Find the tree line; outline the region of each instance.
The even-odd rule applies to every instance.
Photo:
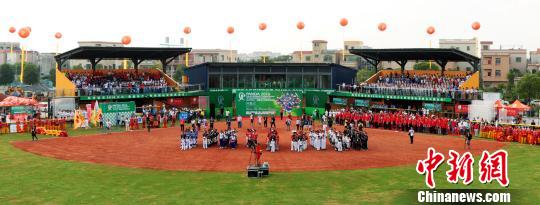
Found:
[[[20,64],[2,64],[0,67],[0,85],[7,85],[16,82],[20,80],[15,78],[20,74],[21,69]],[[31,63],[24,64],[23,83],[31,85],[40,83],[40,69],[38,65]],[[44,78],[49,79],[54,83],[55,79],[54,78],[55,70],[51,69],[50,75]]]

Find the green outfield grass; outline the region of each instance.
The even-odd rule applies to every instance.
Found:
[[[242,173],[185,172],[127,168],[60,160],[40,156],[22,151],[13,147],[10,142],[18,140],[31,140],[28,134],[12,134],[8,135],[0,135],[0,204],[184,204],[318,204],[362,204],[366,203],[389,204],[408,204],[413,203],[407,195],[409,189],[426,189],[423,176],[417,174],[413,165],[398,167],[348,171],[299,172],[289,173],[272,173],[269,177],[262,179],[249,179]],[[518,204],[537,204],[540,199],[540,147],[513,143],[505,147],[509,154],[509,166],[510,188],[515,189],[519,196],[513,195],[513,200],[520,200]],[[465,188],[465,186],[446,183],[445,172],[448,168],[445,162],[436,173],[437,188]],[[480,184],[478,180],[477,159],[475,162],[474,183],[466,188],[501,188],[498,184]],[[71,136],[99,133],[103,131],[95,129],[70,131]]]

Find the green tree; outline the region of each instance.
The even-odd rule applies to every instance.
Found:
[[[278,56],[274,58],[271,58],[271,61],[274,62],[290,62],[292,60],[292,56],[288,55],[280,55],[282,56]],[[269,60],[268,57],[267,60]]]
[[[49,72],[49,76],[46,78],[49,79],[53,84],[53,86],[56,86],[56,68],[51,68]]]
[[[153,67],[157,69],[163,70],[163,66],[161,62],[157,61],[156,60],[156,64],[155,62]]]
[[[246,62],[251,63],[275,63],[275,59],[277,58],[271,58],[267,56],[265,58],[263,62],[263,57],[261,56],[260,58],[256,59],[252,59]]]
[[[417,63],[413,66],[414,70],[430,70],[430,63],[426,61],[421,62]],[[440,70],[439,66],[434,62],[431,62],[431,70]]]
[[[517,93],[521,99],[527,99],[528,102],[532,99],[539,99],[540,97],[540,75],[532,74],[526,74],[518,83],[516,87],[518,87],[516,89]]]
[[[365,81],[375,74],[375,71],[370,70],[366,68],[362,68],[364,69],[359,69],[356,75],[356,82],[363,82]]]
[[[517,95],[515,83],[515,78],[523,75],[521,73],[520,71],[516,69],[512,69],[507,75],[507,79],[508,81],[507,86],[504,93],[503,94],[503,98],[507,100],[513,100],[517,98]]]
[[[82,64],[80,64],[72,66],[72,69],[83,69],[83,68]]]
[[[498,92],[502,94],[500,95],[504,95],[504,93],[506,89],[506,85],[504,84],[497,84],[497,86],[491,87],[486,88],[486,91],[489,92]]]
[[[23,82],[26,84],[36,84],[40,82],[40,71],[38,66],[34,64],[30,63],[26,64],[25,64],[23,76],[24,76]]]
[[[8,64],[2,64],[0,67],[0,85],[4,85],[12,83],[15,79],[15,70],[12,65]]]

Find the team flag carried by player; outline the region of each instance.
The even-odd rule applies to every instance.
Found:
[[[77,128],[81,127],[84,122],[84,118],[83,113],[79,110],[75,110],[74,119],[73,129],[77,129]]]
[[[92,112],[91,122],[95,125],[93,126],[97,126],[98,122],[99,124],[99,119],[102,114],[102,110],[100,109],[98,101],[96,101],[95,105],[94,103],[94,108]]]

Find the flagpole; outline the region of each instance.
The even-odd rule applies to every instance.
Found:
[[[20,78],[20,82],[23,83],[24,68],[25,56],[25,50],[24,46],[21,46],[21,67]]]
[[[57,39],[56,44],[56,54],[54,55],[58,55],[59,51],[59,41],[61,40]],[[59,69],[59,66],[57,62],[55,63],[56,65],[56,69]]]
[[[429,48],[432,48],[432,38],[430,34],[430,36],[429,39],[430,37],[429,42]],[[432,63],[430,59],[429,61],[429,70],[433,69],[432,68]]]
[[[185,64],[186,68],[189,67],[189,52],[187,52],[185,56]],[[187,49],[188,47],[188,41],[187,36],[186,34],[186,38],[185,43],[186,41],[185,46]]]

